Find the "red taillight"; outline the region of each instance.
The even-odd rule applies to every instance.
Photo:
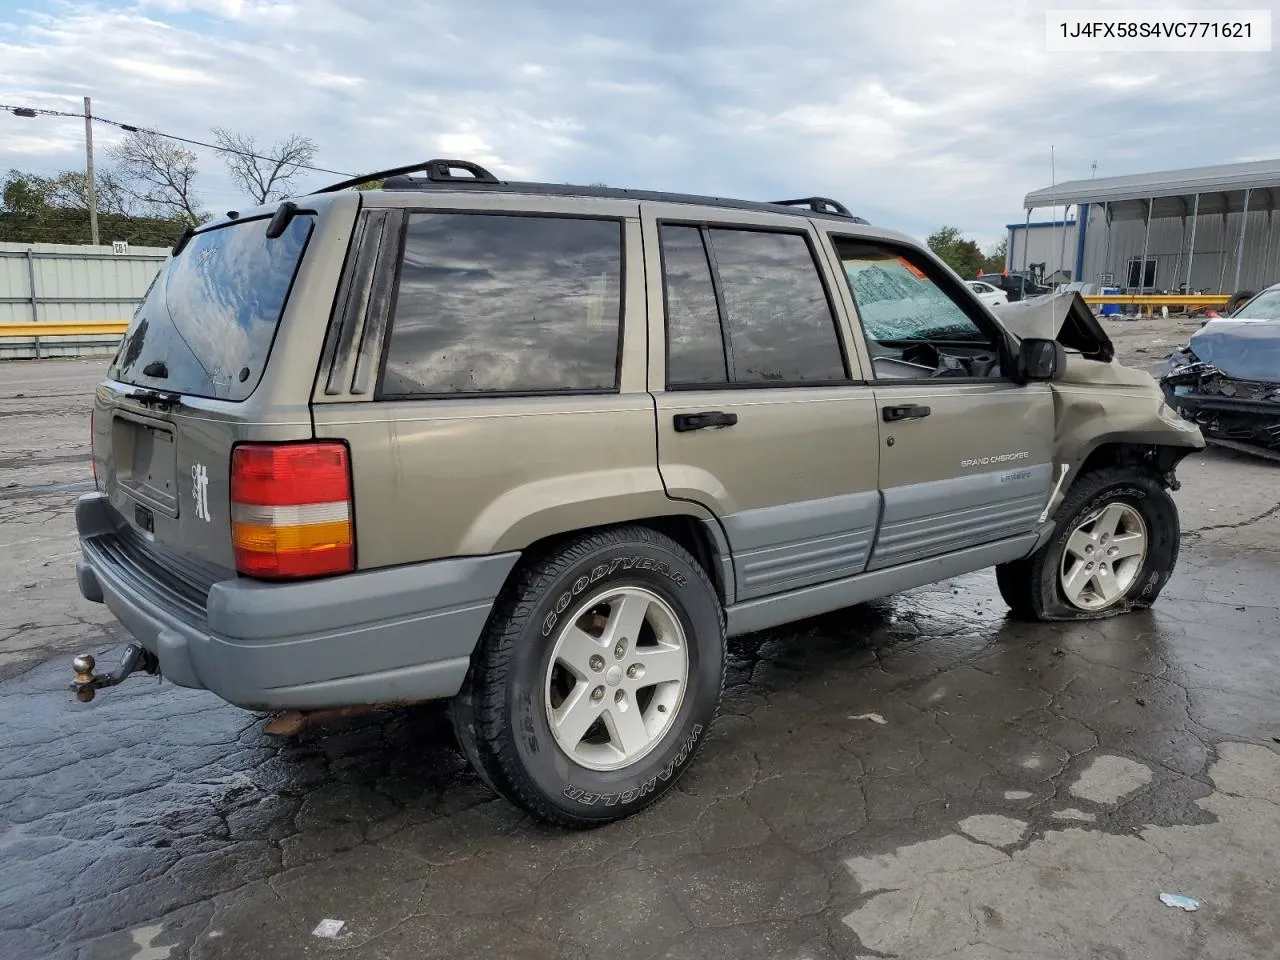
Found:
[[[232,532],[237,570],[245,575],[263,578],[299,578],[349,572],[354,569],[354,543],[351,516],[351,480],[347,447],[337,441],[293,444],[242,444],[233,449],[231,470]]]

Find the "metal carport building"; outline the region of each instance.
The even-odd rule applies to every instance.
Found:
[[[1275,213],[1280,197],[1280,163],[1279,159],[1060,183],[1025,195],[1024,205],[1028,224],[1035,209],[1075,206],[1077,226],[1073,272],[1075,280],[1122,287],[1128,292],[1186,292],[1231,293],[1243,289],[1255,290],[1280,279],[1280,236],[1276,235]],[[1014,269],[1025,269],[1025,263],[1010,263]]]

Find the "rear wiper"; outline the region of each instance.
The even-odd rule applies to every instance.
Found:
[[[168,375],[168,369],[166,364],[162,361],[157,360],[150,363],[143,369],[143,374],[154,379],[167,379]]]

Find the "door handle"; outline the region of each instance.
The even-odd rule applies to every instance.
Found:
[[[899,406],[883,407],[882,412],[884,421],[889,422],[919,419],[929,416],[931,412],[931,407],[922,405],[903,405]]]
[[[736,413],[728,413],[717,411],[709,411],[699,413],[675,414],[673,418],[674,429],[678,432],[685,432],[716,427],[726,427],[734,425],[739,421]]]

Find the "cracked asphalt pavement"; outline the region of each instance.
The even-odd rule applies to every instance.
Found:
[[[342,721],[286,741],[264,735],[262,717],[150,678],[134,678],[82,705],[68,692],[71,654],[88,651],[108,663],[125,641],[103,608],[81,600],[74,584],[73,499],[92,486],[87,459],[88,401],[101,361],[0,363],[0,959],[311,958],[338,953],[365,958],[906,958],[920,960],[1271,958],[1280,939],[1280,657],[1278,466],[1212,450],[1181,467],[1184,536],[1179,571],[1151,612],[1080,624],[1026,625],[1009,620],[987,571],[734,642],[723,715],[695,765],[666,799],[635,818],[586,833],[540,827],[491,794],[467,769],[439,706],[390,710]],[[1162,905],[1162,891],[1196,898],[1194,913]],[[323,919],[343,921],[335,939],[312,933]]]

